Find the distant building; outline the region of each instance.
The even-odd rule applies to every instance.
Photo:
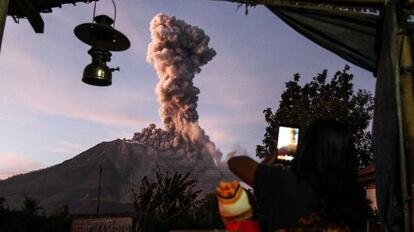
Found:
[[[88,214],[90,215],[72,215],[73,219],[72,220],[71,232],[136,232],[136,220],[134,215],[128,214],[103,214],[98,216]]]
[[[365,168],[359,171],[358,176],[358,180],[364,184],[366,191],[367,197],[371,202],[371,207],[372,209],[377,210],[378,209],[376,201],[376,196],[375,177],[375,167],[373,164],[369,165]]]
[[[365,187],[367,197],[371,202],[371,206],[373,214],[371,215],[370,216],[367,222],[366,229],[367,232],[377,232],[382,231],[381,224],[380,220],[379,222],[378,209],[376,199],[375,173],[375,166],[372,164],[358,172],[358,181],[364,185]]]

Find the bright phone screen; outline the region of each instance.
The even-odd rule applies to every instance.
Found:
[[[296,151],[298,142],[299,134],[299,128],[295,127],[281,126],[279,126],[278,135],[277,147],[279,151],[281,151],[278,155],[278,159],[287,160],[293,160],[293,155]]]

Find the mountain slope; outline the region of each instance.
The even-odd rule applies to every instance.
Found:
[[[198,180],[198,187],[205,192],[212,192],[219,181],[224,180],[234,179],[225,168],[216,167],[212,158],[208,156],[199,155],[191,157],[181,154],[178,149],[173,148],[166,150],[161,150],[156,146],[138,143],[132,140],[122,140],[118,139],[110,142],[103,142],[60,164],[41,170],[12,177],[0,182],[0,195],[5,197],[10,207],[16,208],[20,207],[24,195],[38,199],[49,212],[59,206],[66,204],[72,213],[96,213],[99,176],[99,165],[102,165],[101,190],[101,211],[110,213],[131,211],[129,190],[133,183],[139,184],[140,179],[145,175],[153,179],[152,169],[158,165],[163,170],[167,170],[171,173],[175,171],[184,173],[191,172],[191,177]]]

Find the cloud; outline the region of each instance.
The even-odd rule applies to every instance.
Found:
[[[264,121],[261,116],[250,115],[241,115],[237,116],[231,115],[226,116],[222,115],[209,115],[203,115],[200,119],[200,126],[204,129],[206,134],[210,136],[211,140],[225,153],[229,152],[229,149],[233,150],[232,149],[239,144],[243,143],[243,146],[247,146],[249,153],[251,153],[254,151],[256,143],[259,143],[261,137],[255,137],[256,135],[251,131],[252,124],[256,124],[252,126],[256,127],[259,124],[264,124]],[[245,143],[250,140],[255,142],[249,143]],[[259,129],[260,133],[263,132]],[[233,119],[237,118],[237,120]]]
[[[257,69],[235,54],[230,53],[225,50],[219,50],[216,59],[206,66],[202,73],[195,79],[199,84],[201,90],[200,99],[201,104],[217,105],[233,111],[243,112],[250,111],[256,111],[261,112],[266,107],[277,99],[284,89],[283,79],[270,77],[268,70]]]
[[[224,130],[221,130],[214,127],[203,127],[203,128],[208,136],[210,137],[211,141],[212,141],[218,144],[218,143],[223,144],[230,144],[235,143],[236,140],[232,134]]]
[[[262,112],[256,112],[252,111],[248,112],[244,111],[242,115],[236,112],[231,112],[227,114],[221,114],[219,109],[218,113],[214,113],[206,111],[202,111],[199,121],[200,121],[200,125],[204,128],[233,128],[244,127],[248,125],[257,124],[264,124],[264,118]]]
[[[85,150],[86,146],[82,144],[72,142],[68,141],[62,141],[50,148],[55,153],[62,155],[70,155],[77,154],[84,150]]]
[[[59,105],[59,99],[54,98],[50,100],[45,100],[40,102],[34,101],[28,101],[26,98],[24,102],[29,106],[36,110],[46,113],[72,118],[89,121],[96,123],[109,125],[114,126],[121,126],[135,128],[139,125],[145,122],[147,120],[137,118],[137,117],[114,113],[106,111],[91,108],[89,109],[82,106],[74,104],[73,102],[67,101],[65,106]]]
[[[241,145],[242,144],[236,143],[233,148],[231,152],[230,152],[226,155],[225,160],[226,161],[233,157],[238,156],[248,156],[249,154],[246,148]]]
[[[129,39],[131,43],[131,46],[129,50],[131,52],[137,57],[141,57],[144,62],[146,54],[147,46],[147,45],[149,41],[149,26],[148,22],[144,24],[142,22],[138,25],[137,20],[131,20],[130,18],[126,18],[126,20],[120,21],[118,25],[117,26],[117,30],[118,30],[124,33]],[[148,33],[144,34],[141,32],[144,31]]]
[[[4,179],[18,174],[24,173],[38,169],[44,166],[38,162],[25,157],[24,155],[13,153],[3,152],[5,153],[0,153],[0,179]]]
[[[85,86],[77,77],[75,81],[73,76],[79,77],[71,71],[67,72],[59,73],[58,70],[68,70],[68,68],[58,67],[66,64],[56,63],[45,58],[40,54],[28,53],[21,47],[14,44],[9,44],[9,50],[6,55],[7,59],[2,59],[3,72],[0,74],[7,75],[5,81],[0,88],[3,97],[2,101],[9,102],[32,109],[39,112],[98,123],[108,125],[135,128],[139,125],[150,122],[148,119],[138,116],[138,112],[139,108],[144,108],[151,105],[153,100],[144,93],[130,91],[123,89],[116,88],[103,90],[95,87]],[[24,65],[20,65],[22,60],[25,60]]]

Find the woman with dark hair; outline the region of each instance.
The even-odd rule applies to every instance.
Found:
[[[273,231],[278,229],[301,228],[307,223],[308,228],[312,228],[312,219],[319,227],[342,228],[337,231],[357,231],[362,230],[367,218],[369,206],[363,189],[357,182],[358,161],[355,150],[353,136],[347,126],[334,120],[317,120],[310,125],[306,131],[304,140],[299,145],[291,170],[286,170],[282,168],[263,164],[259,164],[249,157],[244,156],[231,158],[228,162],[229,169],[248,185],[253,186],[258,206],[263,211],[258,213],[263,216],[262,230],[267,231]],[[324,228],[315,231],[323,231]]]

